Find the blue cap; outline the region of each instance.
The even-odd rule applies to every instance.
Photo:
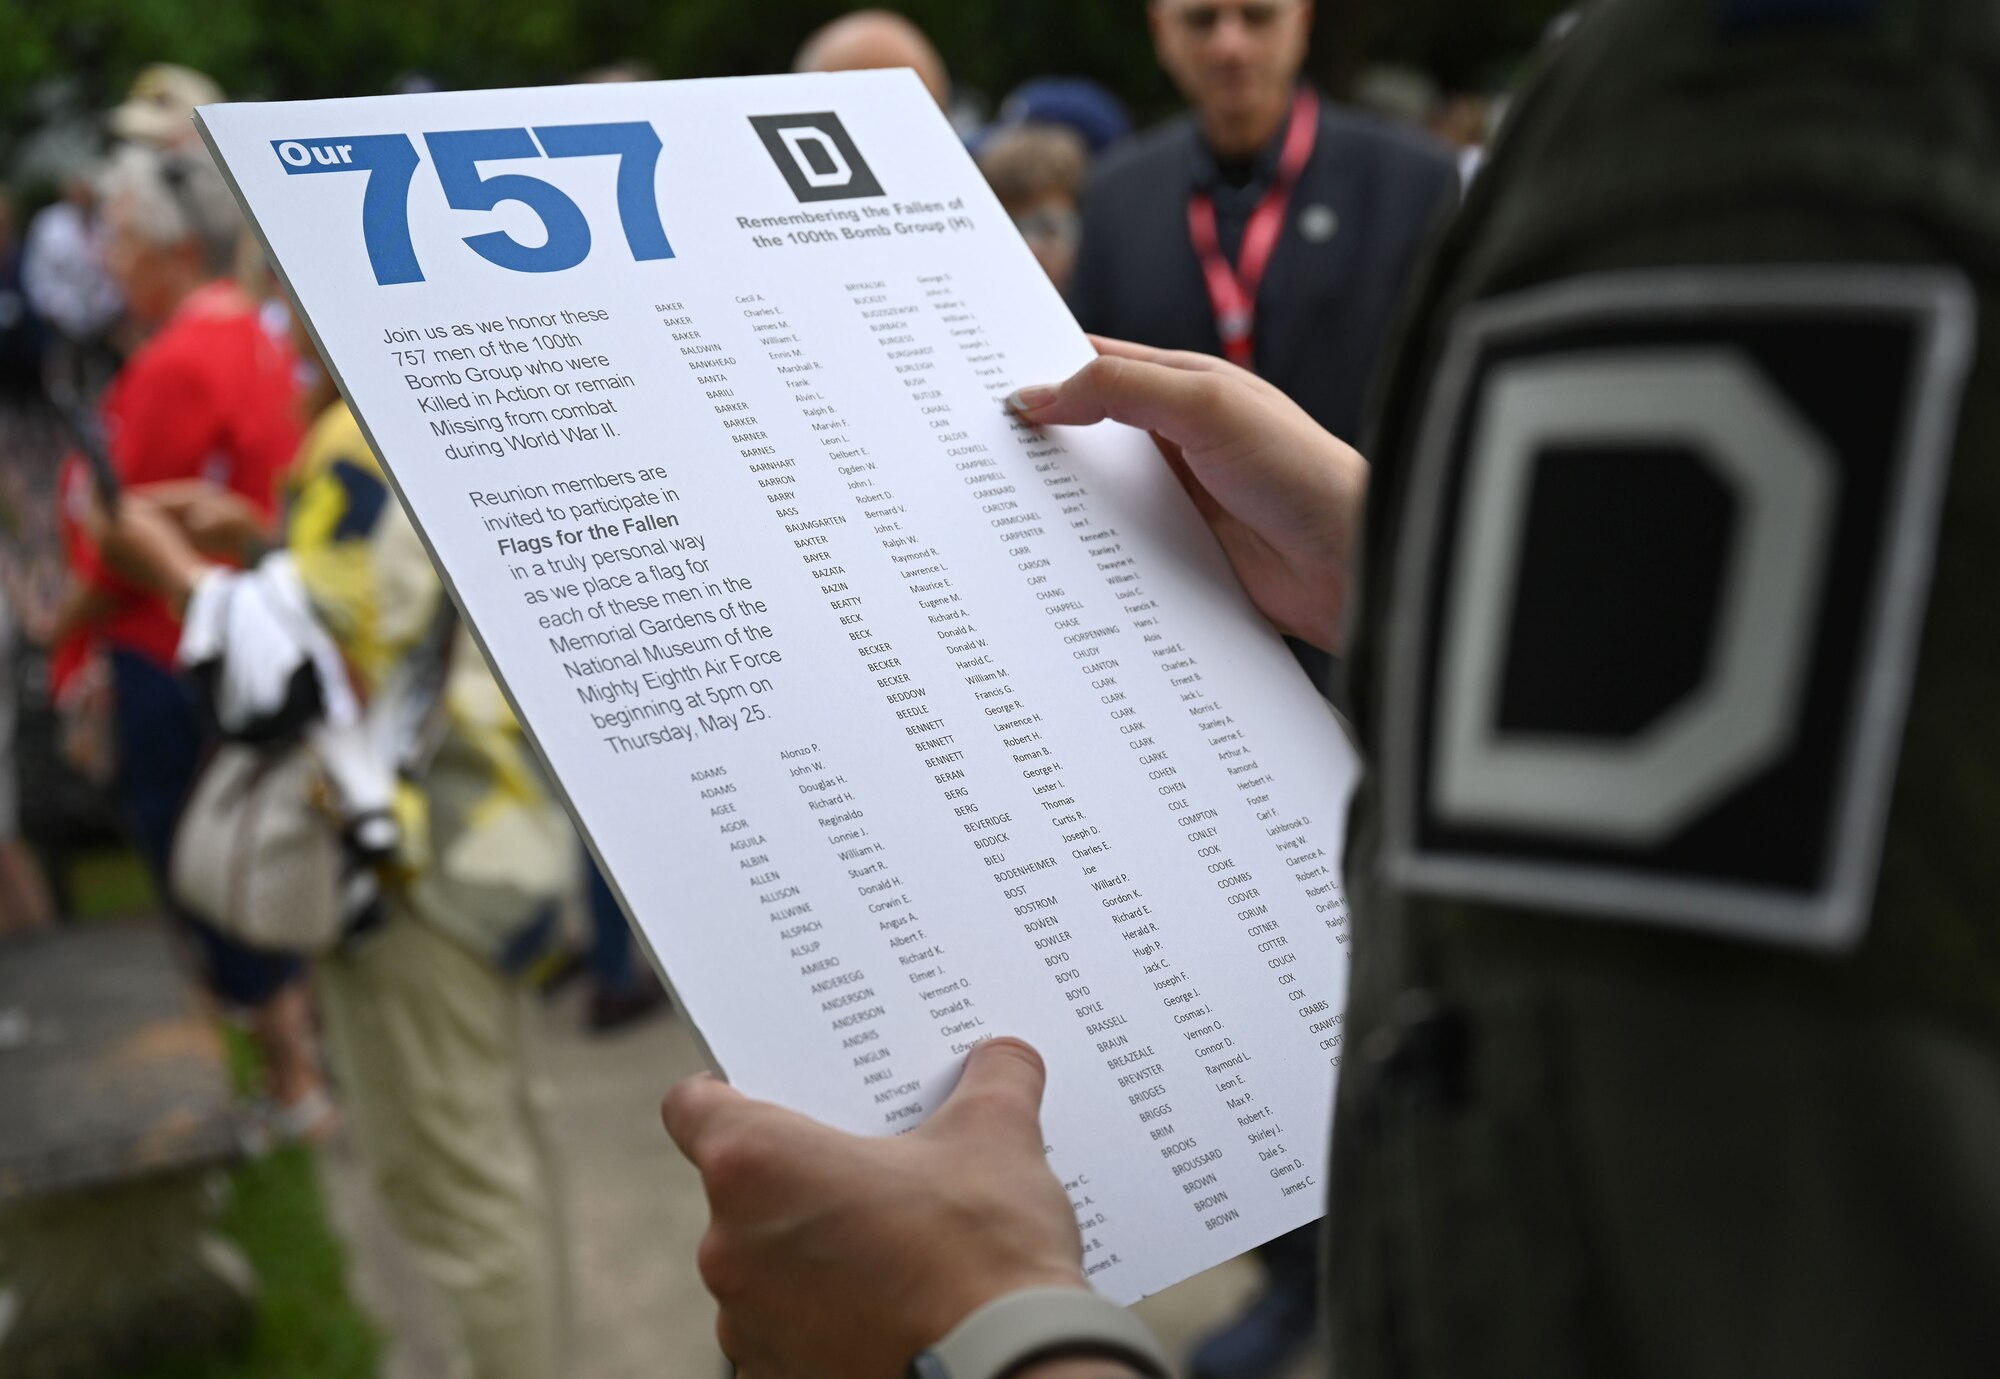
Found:
[[[1032,122],[1065,126],[1080,134],[1093,156],[1129,133],[1133,124],[1123,103],[1106,87],[1085,77],[1045,77],[1028,80],[1004,98],[994,130]]]

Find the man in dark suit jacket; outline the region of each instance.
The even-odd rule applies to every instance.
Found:
[[[1194,108],[1105,156],[1084,198],[1081,245],[1067,295],[1079,322],[1092,333],[1227,357],[1262,374],[1336,435],[1361,443],[1369,386],[1406,284],[1432,231],[1456,204],[1460,178],[1451,152],[1425,137],[1340,108],[1299,82],[1311,25],[1311,0],[1149,0],[1148,14],[1160,60]],[[1338,664],[1323,652],[1294,643],[1294,653],[1324,693],[1335,693]]]
[[[1151,0],[1149,15],[1160,59],[1194,109],[1106,156],[1085,198],[1080,254],[1070,292],[1071,306],[1086,330],[1153,345],[1228,355],[1191,224],[1191,205],[1204,195],[1210,203],[1218,248],[1255,303],[1249,344],[1255,368],[1336,435],[1359,442],[1368,385],[1406,281],[1433,227],[1456,199],[1459,178],[1449,151],[1421,136],[1342,109],[1297,85],[1312,17],[1308,0]],[[1285,147],[1299,102],[1318,108],[1309,156],[1292,181],[1267,265],[1259,275],[1243,250],[1248,226],[1281,185]]]

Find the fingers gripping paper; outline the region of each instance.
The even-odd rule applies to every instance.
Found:
[[[1040,434],[1004,413],[1012,387],[1064,378],[1092,352],[946,123],[909,73],[870,73],[208,107],[201,124],[591,844],[720,1065],[738,1085],[859,1133],[907,1130],[944,1097],[972,1043],[1003,1031],[1027,1037],[1047,1055],[1050,1162],[1071,1188],[1096,1286],[1131,1301],[1318,1216],[1346,971],[1338,855],[1353,762],[1336,722],[1251,607],[1147,436],[1115,426]]]

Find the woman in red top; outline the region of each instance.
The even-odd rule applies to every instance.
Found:
[[[268,519],[274,515],[278,479],[302,439],[295,355],[260,319],[259,305],[229,280],[242,226],[232,198],[208,156],[199,150],[167,154],[129,146],[115,156],[102,180],[107,267],[123,292],[130,322],[147,335],[104,394],[102,417],[110,465],[124,487],[179,482],[211,484],[238,493]],[[65,639],[94,641],[108,653],[115,705],[116,793],[162,892],[173,831],[201,759],[205,735],[198,709],[174,669],[180,624],[164,603],[108,570],[83,534],[81,519],[94,499],[88,466],[72,455],[61,480],[62,519],[74,584],[57,629]],[[271,1068],[273,1094],[301,1126],[325,1118],[300,959],[247,949],[184,914],[215,992],[227,1004],[252,1010]]]

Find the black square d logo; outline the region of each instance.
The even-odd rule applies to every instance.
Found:
[[[1869,913],[1973,332],[1971,289],[1954,274],[1867,266],[1673,270],[1584,277],[1477,306],[1461,317],[1437,383],[1411,488],[1391,624],[1383,770],[1387,863],[1404,886],[1431,894],[1639,920],[1749,939],[1840,949],[1859,940]]]
[[[750,121],[798,200],[807,202],[874,197],[885,193],[835,113],[827,112],[750,116]]]

